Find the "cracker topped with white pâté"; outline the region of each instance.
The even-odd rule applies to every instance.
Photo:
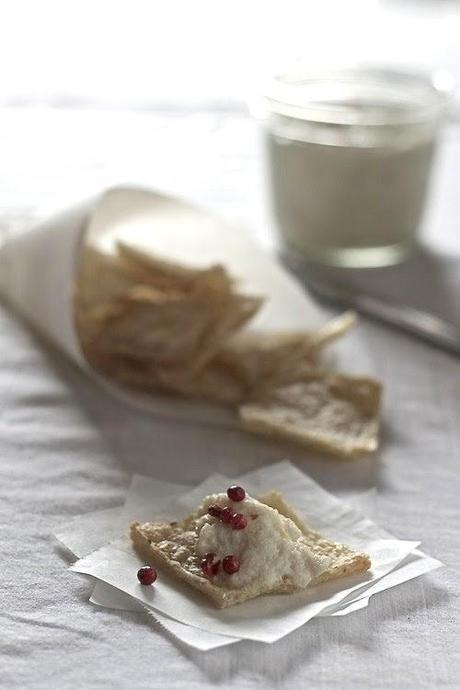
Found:
[[[356,552],[346,545],[334,542],[308,527],[276,491],[272,491],[256,499],[250,496],[240,487],[232,486],[226,492],[207,496],[195,512],[180,522],[164,523],[144,523],[134,522],[131,526],[131,538],[138,553],[150,563],[161,566],[178,579],[187,583],[209,597],[217,607],[224,608],[265,594],[289,593],[302,590],[325,581],[364,572],[370,568],[370,558],[365,554]]]

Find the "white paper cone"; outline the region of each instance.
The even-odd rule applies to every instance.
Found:
[[[50,340],[60,349],[81,365],[85,364],[75,330],[72,305],[73,283],[81,239],[89,218],[97,202],[94,198],[50,219],[31,231],[9,239],[0,249],[0,293],[40,334]]]
[[[298,283],[275,260],[252,243],[245,235],[206,211],[178,199],[143,189],[118,187],[111,189],[49,220],[29,232],[8,239],[0,250],[0,294],[43,336],[101,381],[101,377],[91,370],[81,350],[75,327],[72,299],[81,249],[86,242],[97,243],[100,247],[109,249],[117,239],[140,244],[159,256],[195,267],[208,267],[213,264],[224,264],[243,292],[265,297],[266,301],[251,325],[259,330],[314,329],[327,322],[327,316],[307,295]],[[173,398],[135,393],[105,383],[110,390],[130,403],[166,417],[235,427],[237,423],[232,412],[219,406]],[[345,347],[342,359],[348,372],[354,370]],[[368,371],[365,354],[358,357],[360,371]],[[349,352],[355,360],[357,349],[354,342]]]

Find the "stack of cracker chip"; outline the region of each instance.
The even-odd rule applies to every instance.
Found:
[[[205,269],[190,268],[149,255],[119,241],[109,254],[89,246],[84,249],[75,294],[76,327],[84,354],[90,365],[106,377],[121,384],[154,392],[161,390],[192,397],[199,397],[237,407],[244,427],[262,434],[286,437],[299,443],[343,456],[375,451],[377,444],[380,384],[372,379],[342,376],[322,371],[320,367],[321,350],[329,343],[344,334],[354,323],[354,316],[348,312],[315,332],[258,332],[246,327],[263,303],[263,297],[241,294],[223,265],[215,265]]]

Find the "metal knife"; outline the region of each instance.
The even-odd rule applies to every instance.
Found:
[[[400,305],[386,299],[363,293],[343,285],[308,279],[307,286],[320,297],[340,305],[349,306],[364,314],[396,327],[400,328],[411,334],[419,337],[433,345],[437,346],[457,355],[460,355],[460,330],[453,325],[429,313],[404,305]]]

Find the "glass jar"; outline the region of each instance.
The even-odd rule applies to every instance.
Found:
[[[302,258],[327,264],[352,267],[379,266],[396,263],[410,254],[416,243],[427,192],[437,136],[446,112],[451,88],[450,76],[440,72],[432,78],[377,69],[354,68],[320,73],[292,70],[277,76],[271,82],[262,103],[268,163],[268,176],[273,210],[285,252],[297,259]]]

